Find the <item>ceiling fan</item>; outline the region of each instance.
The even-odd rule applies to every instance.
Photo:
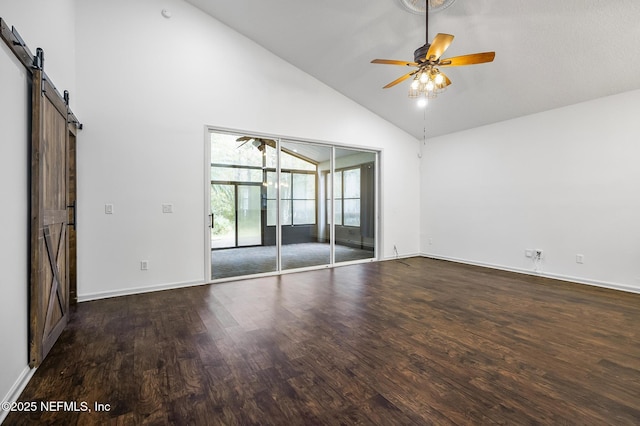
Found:
[[[414,51],[414,61],[406,61],[383,59],[374,59],[370,63],[415,67],[416,69],[402,76],[382,88],[390,88],[413,76],[413,80],[409,93],[409,97],[416,98],[422,95],[426,98],[433,98],[451,84],[451,80],[439,68],[470,65],[491,62],[495,59],[495,52],[487,52],[477,53],[443,59],[441,57],[453,41],[454,35],[438,33],[430,45],[428,34],[429,12],[430,7],[425,7],[426,43]]]
[[[236,148],[240,148],[250,141],[252,141],[253,146],[257,148],[258,150],[263,151],[267,145],[276,148],[276,142],[271,139],[251,137],[249,136],[243,136],[236,139],[237,142],[243,142]]]

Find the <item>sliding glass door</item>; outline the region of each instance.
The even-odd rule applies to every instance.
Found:
[[[336,263],[372,259],[376,257],[377,201],[377,152],[335,147],[323,144],[212,131],[210,135],[210,219],[211,279],[217,279],[332,265]]]
[[[237,246],[257,246],[262,245],[261,189],[261,185],[236,185],[237,201],[236,207],[237,217],[237,223],[236,228],[238,233],[237,238]]]
[[[251,138],[243,139],[240,135],[212,132],[210,136],[210,178],[211,182],[210,203],[211,279],[218,279],[278,271],[276,242],[266,234],[267,211],[266,200],[266,180],[267,168],[276,165],[276,142],[272,140]]]
[[[236,228],[236,204],[237,206],[235,185],[231,184],[211,183],[211,219],[212,225],[210,229],[211,233],[211,248],[215,249],[237,247]]]
[[[215,249],[262,245],[261,187],[259,184],[219,183],[211,182],[211,213],[212,217],[211,238],[211,248]]]

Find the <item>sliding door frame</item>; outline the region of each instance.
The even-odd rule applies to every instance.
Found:
[[[276,143],[276,174],[279,178],[281,171],[281,147],[282,141],[321,145],[331,149],[330,164],[330,171],[334,174],[336,149],[341,148],[369,152],[375,155],[375,170],[374,174],[375,184],[375,192],[374,215],[375,219],[374,254],[372,258],[345,262],[335,263],[335,221],[331,220],[330,233],[330,265],[313,266],[292,270],[282,270],[282,252],[281,205],[281,197],[280,190],[276,191],[276,229],[277,271],[254,274],[250,277],[275,276],[288,273],[329,268],[351,264],[373,262],[381,260],[382,228],[381,204],[383,197],[381,181],[382,175],[382,163],[383,153],[382,149],[307,139],[289,137],[230,128],[211,126],[204,126],[204,170],[205,203],[203,215],[203,223],[205,231],[203,244],[205,256],[204,261],[204,282],[211,283],[217,283],[236,280],[242,277],[235,277],[216,279],[212,279],[211,250],[211,223],[210,214],[211,196],[210,191],[211,179],[211,133],[219,133],[237,135],[250,135],[257,138],[273,139]],[[330,206],[332,218],[334,217],[335,203],[332,193]],[[322,201],[322,197],[318,197],[317,204]]]

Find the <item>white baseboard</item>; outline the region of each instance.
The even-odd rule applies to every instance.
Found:
[[[188,287],[210,284],[213,282],[203,281],[192,281],[188,282],[168,283],[142,287],[129,288],[100,292],[81,294],[78,295],[78,303],[109,298],[137,294]],[[289,271],[281,271],[280,274],[295,273],[310,270],[314,270],[337,266],[345,266],[351,264],[373,262],[377,261],[376,258],[368,259],[327,266],[319,267],[302,268]],[[265,276],[269,276],[278,275],[278,273],[267,273],[249,276],[239,277],[231,277],[227,279],[221,279],[215,280],[215,284],[229,281],[235,281],[241,279],[257,278]],[[400,259],[414,257],[421,257],[420,253],[407,254],[379,259],[383,261]]]
[[[103,299],[122,296],[153,292],[158,291],[197,286],[207,284],[203,281],[186,281],[188,282],[167,283],[142,287],[126,288],[108,291],[83,294],[78,295],[78,302],[83,302]]]
[[[24,389],[27,385],[37,369],[26,366],[18,378],[1,402],[7,402],[12,403],[17,401]],[[1,410],[0,408],[0,423],[1,425],[9,413],[9,411]]]
[[[536,272],[525,269],[474,261],[458,258],[437,255],[426,253],[411,253],[397,256],[385,257],[379,260],[384,261],[403,259],[414,257],[423,257],[449,261],[518,273],[529,275],[538,276],[565,281],[635,293],[640,293],[640,288],[614,283],[586,279],[545,272]],[[83,302],[121,296],[137,294],[210,284],[204,281],[190,281],[188,282],[167,283],[143,287],[127,288],[109,291],[83,294],[78,296],[78,302]],[[236,280],[240,278],[231,278],[228,281]],[[218,280],[215,282],[222,282],[228,280]],[[301,272],[297,270],[293,272]]]
[[[422,253],[422,257],[449,261],[494,269],[523,274],[537,276],[564,281],[610,289],[640,294],[640,288],[617,283],[587,279],[546,272],[537,272],[525,269],[487,263],[451,257],[435,255],[434,254]]]
[[[409,254],[405,254],[396,256],[395,255],[382,258],[381,261],[389,261],[393,260],[404,259],[414,257],[427,257],[429,256],[425,256],[421,253],[413,253]]]

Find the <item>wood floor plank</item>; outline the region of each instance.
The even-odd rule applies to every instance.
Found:
[[[410,258],[115,298],[78,304],[71,314],[71,322],[21,395],[20,401],[87,402],[92,411],[64,409],[8,414],[4,424],[84,424],[327,425],[373,424],[398,425],[556,424],[577,425],[640,425],[640,295],[430,259]],[[94,403],[108,404],[109,409],[94,410]]]

